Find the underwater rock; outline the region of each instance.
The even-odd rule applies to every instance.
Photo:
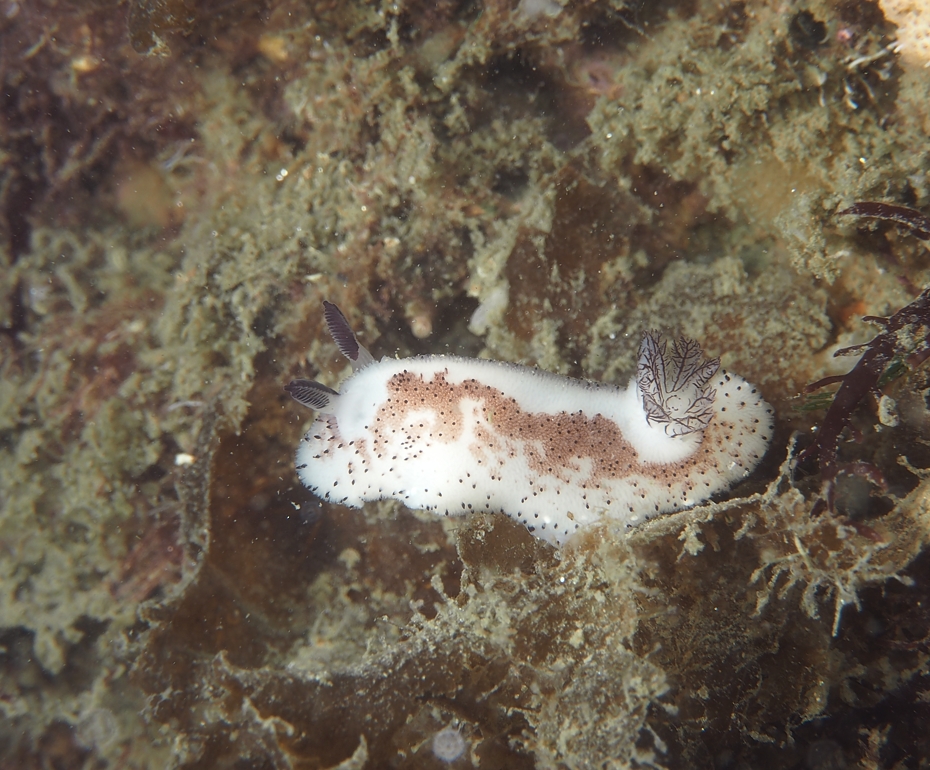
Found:
[[[395,5],[274,2],[199,3],[191,18],[142,21],[169,43],[166,57],[136,54],[128,24],[133,3],[6,3],[0,10],[0,62],[4,84],[0,131],[0,619],[0,764],[21,767],[356,767],[624,765],[793,767],[821,763],[902,766],[928,755],[926,488],[929,430],[926,365],[884,384],[878,417],[866,399],[841,437],[841,459],[881,468],[885,492],[840,478],[835,511],[809,517],[823,481],[811,465],[789,478],[783,466],[795,430],[802,450],[827,406],[798,397],[806,384],[833,374],[831,352],[868,340],[861,316],[891,316],[930,283],[928,250],[890,225],[854,228],[833,215],[858,199],[927,211],[926,78],[913,77],[878,3],[810,3],[787,14],[780,2],[540,4],[400,1]],[[354,312],[363,344],[405,357],[451,350],[619,384],[633,376],[642,329],[686,334],[756,385],[777,414],[771,452],[730,498],[629,529],[594,528],[560,555],[499,513],[445,523],[380,502],[352,511],[315,501],[294,476],[292,450],[305,430],[279,385],[306,372],[332,389],[346,372],[317,315],[323,296]],[[432,741],[451,725],[467,744],[455,763],[442,764]]]

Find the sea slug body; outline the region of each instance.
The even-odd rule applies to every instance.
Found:
[[[569,378],[510,363],[446,356],[375,360],[357,341],[346,319],[336,306],[324,301],[324,318],[337,345],[355,369],[338,392],[311,380],[295,380],[285,387],[295,400],[320,412],[296,452],[299,479],[320,498],[355,507],[370,501],[392,497],[413,508],[451,516],[477,510],[503,512],[520,521],[536,536],[558,546],[583,526],[609,517],[633,525],[658,514],[686,508],[732,486],[751,472],[765,452],[772,434],[773,411],[754,387],[739,377],[719,370],[719,360],[705,360],[697,342],[683,338],[669,347],[656,333],[644,333],[636,375],[626,388]]]

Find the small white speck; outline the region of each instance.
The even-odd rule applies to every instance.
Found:
[[[171,412],[183,408],[199,408],[204,406],[204,402],[199,400],[184,400],[173,403],[167,407],[166,411]]]
[[[275,177],[278,182],[283,181],[288,175],[288,169],[282,168]]]
[[[883,425],[889,427],[895,427],[900,423],[896,407],[896,402],[890,397],[886,395],[882,395],[879,404],[879,422]]]
[[[195,462],[196,458],[192,455],[188,453],[178,453],[175,457],[175,465],[181,467],[190,466]]]
[[[412,185],[416,184],[416,180],[417,181],[415,176],[412,175],[408,177],[408,183]]]
[[[444,762],[453,762],[460,758],[465,752],[467,745],[466,741],[459,731],[459,730],[450,725],[437,732],[433,737],[432,744],[432,749],[435,756],[440,760]]]

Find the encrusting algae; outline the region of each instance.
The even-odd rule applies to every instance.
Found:
[[[930,613],[927,367],[908,353],[925,345],[922,321],[895,330],[898,356],[830,438],[838,468],[877,468],[882,484],[841,471],[825,506],[825,469],[816,462],[833,395],[811,400],[804,388],[855,366],[832,354],[876,337],[862,317],[894,318],[930,285],[928,249],[895,221],[836,215],[864,201],[930,212],[928,81],[907,53],[905,24],[886,2],[596,2],[200,3],[6,4],[0,9],[0,67],[4,80],[0,159],[0,764],[21,767],[483,767],[915,767],[928,754],[926,685]],[[381,500],[354,511],[314,499],[294,474],[293,451],[307,427],[280,386],[303,375],[334,389],[347,372],[318,312],[325,297],[342,307],[363,346],[400,357],[446,354],[495,359],[623,386],[634,374],[643,329],[696,339],[708,357],[753,382],[776,415],[770,449],[752,475],[706,503],[629,528],[609,520],[581,530],[557,551],[497,511],[442,521]]]

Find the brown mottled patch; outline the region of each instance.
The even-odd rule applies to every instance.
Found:
[[[424,441],[454,442],[460,439],[467,416],[461,405],[464,400],[478,402],[481,421],[475,427],[476,442],[469,448],[477,459],[484,461],[522,453],[530,468],[540,476],[552,477],[563,483],[578,483],[571,475],[581,470],[580,460],[591,460],[591,466],[586,480],[580,485],[596,487],[600,481],[637,476],[649,481],[667,483],[670,488],[694,475],[714,471],[732,427],[732,423],[717,422],[695,454],[677,463],[641,463],[636,451],[613,421],[599,414],[588,416],[581,412],[551,414],[524,412],[515,399],[472,378],[459,384],[448,383],[444,372],[437,372],[429,382],[421,376],[406,371],[395,375],[388,382],[388,400],[378,411],[372,431],[374,451],[392,441],[397,430],[410,430],[409,416],[412,411],[431,410],[441,419],[431,425],[423,421],[405,436],[405,443],[411,445]]]

